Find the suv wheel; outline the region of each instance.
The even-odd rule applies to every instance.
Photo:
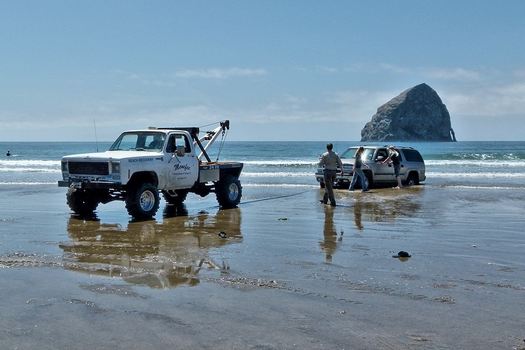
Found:
[[[417,174],[413,172],[411,173],[410,173],[405,183],[406,186],[411,186],[420,184],[419,183],[419,178]]]

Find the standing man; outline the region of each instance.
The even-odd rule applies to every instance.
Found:
[[[323,199],[319,201],[324,204],[327,204],[329,198],[331,206],[336,206],[336,202],[334,197],[333,188],[333,184],[336,179],[337,171],[339,166],[342,176],[343,170],[343,165],[339,157],[333,150],[333,144],[329,142],[326,146],[327,151],[322,155],[320,159],[319,166],[324,168],[323,173],[324,177],[325,191]]]

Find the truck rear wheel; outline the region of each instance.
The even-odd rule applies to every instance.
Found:
[[[166,191],[163,191],[163,196],[167,203],[178,206],[182,204],[185,200],[187,196],[188,192],[187,190],[175,190],[173,196],[170,192]]]
[[[215,189],[217,200],[219,204],[222,208],[233,208],[237,206],[240,202],[242,195],[242,187],[238,178],[230,175],[228,175],[223,179],[215,184]]]
[[[159,194],[157,187],[150,183],[143,183],[128,191],[126,198],[126,208],[130,216],[140,219],[150,218],[154,216],[158,210],[160,201]]]
[[[70,187],[66,195],[67,203],[70,209],[77,214],[82,215],[90,215],[94,212],[98,205],[98,201],[95,196],[95,195],[84,189],[78,189]]]

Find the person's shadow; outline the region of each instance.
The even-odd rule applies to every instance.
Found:
[[[323,232],[324,238],[320,243],[321,250],[325,253],[325,260],[328,264],[332,262],[332,258],[334,254],[337,247],[337,231],[333,220],[334,212],[334,208],[330,206],[324,206],[325,213],[325,217],[324,226]]]

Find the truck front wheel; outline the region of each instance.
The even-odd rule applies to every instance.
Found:
[[[152,218],[156,213],[159,207],[160,199],[158,190],[156,186],[150,183],[143,183],[128,191],[126,198],[126,208],[130,216],[140,219]]]
[[[95,195],[91,193],[85,189],[78,189],[70,187],[66,195],[67,203],[71,210],[75,213],[79,215],[92,215],[98,205],[98,201]]]
[[[222,208],[233,208],[237,206],[240,202],[242,195],[242,187],[238,178],[230,175],[215,184],[215,189],[217,200],[219,204]]]

